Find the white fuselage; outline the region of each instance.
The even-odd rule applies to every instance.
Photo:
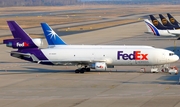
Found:
[[[166,64],[174,62],[178,60],[180,58],[172,52],[168,50],[156,48],[149,46],[117,46],[105,45],[107,46],[99,45],[56,45],[54,48],[40,49],[50,62],[55,62],[58,64],[74,62],[87,62],[91,63],[96,62],[104,62],[108,65],[121,66],[126,66],[130,65],[137,66],[150,66]],[[172,54],[174,55],[170,55],[171,54]]]
[[[170,37],[174,36],[174,37],[178,35],[180,35],[180,30],[158,30],[161,37],[162,36],[172,36]]]

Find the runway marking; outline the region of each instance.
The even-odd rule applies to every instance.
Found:
[[[77,96],[72,96],[72,98],[79,98],[87,96],[85,95],[75,95]]]
[[[132,94],[130,94],[117,94],[120,96],[128,96]]]
[[[149,94],[141,94],[141,96],[153,96],[155,94],[151,93]]]
[[[176,93],[174,93],[164,93],[164,95],[172,95]]]

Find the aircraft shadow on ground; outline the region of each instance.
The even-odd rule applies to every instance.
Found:
[[[21,73],[19,72],[30,73],[53,73],[64,72],[68,72],[66,73],[71,72],[75,73],[74,72],[74,70],[56,70],[44,68],[40,68],[28,67],[22,67],[26,69],[24,70],[7,70],[7,72],[14,72]],[[0,72],[3,71],[3,72],[6,70],[0,70]]]
[[[6,70],[0,70],[1,74],[0,75],[14,75],[25,74],[40,73],[66,73],[75,74],[74,71],[75,70],[57,70],[49,69],[41,68],[27,67],[23,67],[27,69],[28,70],[10,70],[4,71]],[[133,82],[133,80],[129,81],[120,81],[121,83],[126,84],[164,84],[175,85],[179,84],[179,82],[180,74],[178,75],[166,75],[162,76],[156,80],[150,81],[146,81],[146,80],[139,82]],[[136,71],[93,71],[95,70],[89,72],[93,72],[100,73],[98,72],[105,73],[111,72],[114,73],[140,73]],[[88,74],[90,73],[86,72],[85,71],[85,75],[86,73]],[[148,72],[146,72],[150,74],[152,73]]]
[[[22,73],[74,73],[75,71],[74,72],[75,69],[70,70],[68,69],[69,70],[64,69],[54,70],[55,69],[42,68],[28,67],[22,67],[26,69],[22,70],[7,70],[9,69],[5,70],[7,69],[0,70],[0,72],[7,72]],[[139,73],[139,71],[131,70],[125,70],[127,71],[123,70],[112,70],[100,71],[93,70],[85,72],[86,73],[90,72],[99,73],[99,72],[106,73],[112,73],[110,72],[115,73]],[[148,73],[147,71],[146,73]]]
[[[0,61],[0,63],[11,63],[13,64],[22,63],[20,64],[24,63],[22,64],[28,63],[30,62],[10,62],[4,61]]]
[[[124,84],[155,84],[168,85],[179,85],[179,82],[177,81],[145,81],[141,82],[121,82]]]
[[[163,40],[177,40],[177,38],[165,38],[161,37],[163,38],[155,37],[145,37],[149,40],[154,40],[152,41],[158,40],[156,41]]]
[[[127,81],[122,82],[122,83],[127,84],[159,84],[164,85],[162,84],[167,85],[165,84],[172,85],[179,85],[180,84],[179,79],[179,75],[167,75],[169,76],[165,75],[167,76],[162,76],[158,79],[153,81],[146,81],[146,80],[141,82],[137,82],[129,81],[131,82]]]

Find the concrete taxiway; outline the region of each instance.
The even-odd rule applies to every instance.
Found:
[[[179,78],[180,74],[176,75],[171,75],[164,73],[143,73],[139,72],[141,67],[117,67],[109,70],[105,72],[87,72],[84,74],[75,74],[74,71],[75,67],[66,67],[50,66],[40,65],[23,61],[19,59],[13,58],[6,52],[13,49],[7,48],[6,49],[5,45],[0,45],[1,52],[0,53],[0,106],[3,107],[58,107],[56,106],[65,107],[152,107],[156,106],[161,107],[180,107],[180,93]],[[142,22],[138,22],[140,23],[136,23],[125,25],[89,32],[88,32],[61,37],[69,44],[105,44],[112,45],[110,44],[123,45],[151,45],[163,48],[171,46],[180,46],[180,42],[175,40],[165,38],[161,38],[153,37],[152,35],[144,34],[146,30],[145,24]],[[180,69],[180,64],[179,61],[171,65],[175,65]]]

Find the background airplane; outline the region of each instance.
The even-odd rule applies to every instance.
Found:
[[[167,27],[173,27],[175,29],[179,29],[180,27],[176,25],[171,24],[162,14],[159,14],[159,16],[163,25]]]
[[[160,23],[153,15],[149,15],[153,25],[158,29],[161,30],[167,30],[167,29],[171,30],[176,29],[174,27],[170,26],[165,26]]]
[[[86,71],[90,71],[90,69],[101,70],[101,71],[105,70],[109,67],[120,66],[124,66],[128,65],[135,66],[157,66],[169,64],[173,62],[175,62],[180,59],[179,58],[178,56],[174,54],[174,52],[168,50],[156,48],[149,46],[118,46],[112,45],[108,46],[104,45],[99,46],[97,45],[90,45],[88,46],[92,48],[87,48],[82,45],[82,47],[78,46],[74,48],[73,49],[71,45],[64,45],[63,44],[64,48],[51,48],[39,49],[33,40],[27,34],[23,29],[21,29],[17,23],[13,21],[9,21],[7,22],[11,31],[13,35],[14,39],[8,39],[3,41],[3,43],[10,47],[10,46],[15,49],[19,49],[15,51],[11,51],[11,56],[25,60],[41,64],[52,65],[64,66],[65,65],[80,66],[80,68],[75,70],[75,73],[83,73]],[[54,35],[51,30],[48,35],[52,38],[57,35]]]
[[[169,13],[167,13],[167,15],[169,19],[169,20],[171,23],[172,24],[180,27],[179,22]]]
[[[46,23],[41,23],[41,26],[43,31],[48,44],[48,47],[51,48],[56,46],[57,44],[57,46],[60,45],[68,45],[54,32],[55,31],[51,29],[53,28],[49,27],[50,26]],[[54,36],[51,36],[52,35]]]
[[[180,30],[160,30],[155,27],[148,19],[144,19],[144,21],[148,30],[149,31],[144,33],[152,34],[156,36],[170,37],[179,37],[180,35]]]

